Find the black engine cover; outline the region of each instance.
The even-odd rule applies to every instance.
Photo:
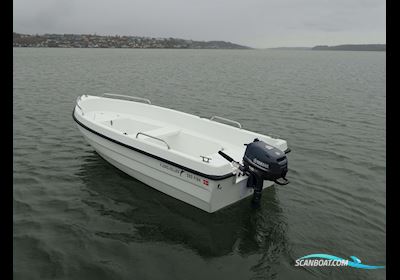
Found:
[[[252,171],[265,180],[269,180],[273,181],[280,178],[284,178],[288,170],[288,161],[286,156],[284,152],[262,141],[255,139],[252,143],[248,144],[243,159],[244,166]]]

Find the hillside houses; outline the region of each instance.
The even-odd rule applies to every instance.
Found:
[[[206,41],[196,41],[172,38],[159,38],[130,36],[105,36],[86,34],[54,34],[32,35],[20,34],[13,32],[13,47],[38,47],[61,48],[175,48],[179,49],[196,48],[213,48],[236,49],[245,49],[249,47],[242,46],[228,42],[218,41],[204,42]]]

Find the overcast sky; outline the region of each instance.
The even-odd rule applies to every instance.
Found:
[[[158,37],[170,37],[197,40],[223,40],[258,48],[289,46],[308,47],[323,44],[329,45],[367,43],[386,43],[386,4],[385,0],[14,0],[13,32],[30,34],[57,33],[70,33],[108,35],[124,35]]]

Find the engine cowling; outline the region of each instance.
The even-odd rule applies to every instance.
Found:
[[[248,169],[254,172],[264,180],[269,180],[274,181],[281,178],[285,178],[286,174],[288,170],[288,161],[285,153],[278,149],[262,141],[255,139],[253,143],[248,144],[243,158],[243,163],[246,169]]]

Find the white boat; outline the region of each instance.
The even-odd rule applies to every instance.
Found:
[[[279,139],[242,129],[240,123],[216,116],[209,119],[154,105],[148,99],[112,94],[100,96],[83,95],[78,97],[73,112],[73,118],[84,137],[100,156],[127,174],[164,193],[210,213],[232,204],[253,194],[253,205],[258,206],[262,190],[276,183],[283,185],[288,183],[285,177],[287,170],[287,158],[285,154],[290,151],[285,140]]]

